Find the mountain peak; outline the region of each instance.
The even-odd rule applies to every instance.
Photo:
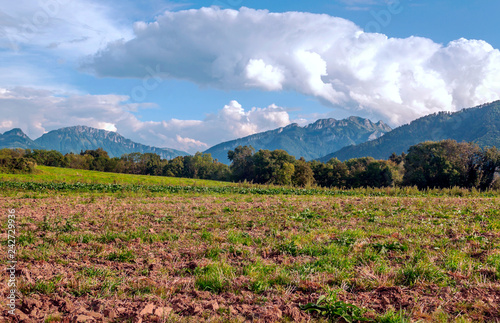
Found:
[[[106,130],[87,126],[83,125],[78,125],[74,126],[71,126],[58,129],[52,131],[63,132],[84,133],[113,133],[110,131]]]
[[[305,127],[306,128],[313,130],[318,130],[322,129],[326,127],[331,127],[337,124],[337,120],[332,118],[328,118],[330,119],[319,119],[313,123],[310,124]]]
[[[22,131],[23,130],[19,128],[15,128],[5,132],[3,135],[6,136],[16,136],[24,138],[30,138]]]
[[[292,123],[284,127],[284,129],[289,129],[293,128],[300,127],[299,124],[295,123]]]
[[[398,154],[405,152],[412,146],[425,141],[438,141],[448,139],[459,141],[473,142],[483,147],[489,147],[493,146],[500,147],[500,101],[494,102],[454,112],[440,112],[421,117],[405,125],[399,127],[372,141],[367,142],[343,148],[319,159],[321,161],[326,161],[334,157],[340,160],[346,160],[359,157],[372,157],[376,159],[386,159],[394,152]],[[386,125],[381,120],[377,124],[383,129]]]
[[[368,121],[372,122],[368,119],[366,119],[356,116],[351,116],[347,118],[347,120],[355,122],[359,122],[359,121],[363,122]]]
[[[378,128],[384,129],[385,132],[388,132],[392,130],[392,128],[381,120],[379,120],[376,124],[375,122],[375,126],[380,127]]]
[[[144,153],[155,153],[166,159],[174,158],[178,156],[189,155],[188,153],[168,148],[159,148],[141,144],[132,141],[115,132],[95,128],[81,125],[78,125],[50,131],[34,141],[47,149],[52,149],[57,150],[64,154],[72,152],[77,154],[81,151],[90,150],[101,148],[108,152],[110,157],[119,157],[123,155],[135,152]]]
[[[32,149],[41,149],[41,147],[39,146],[31,139],[19,128],[15,128],[5,132],[3,135],[0,135],[0,148],[11,148]]]
[[[333,151],[337,150],[345,146],[363,142],[380,137],[387,131],[385,125],[380,127],[368,120],[360,117],[352,117],[340,121],[332,118],[326,119],[320,119],[306,126],[302,127],[295,123],[288,125],[288,126],[256,134],[219,144],[205,151],[222,162],[229,163],[227,156],[227,152],[234,149],[238,146],[252,146],[257,150],[266,149],[271,150],[282,149],[286,151],[297,158],[304,157],[309,160],[324,156],[324,152]]]

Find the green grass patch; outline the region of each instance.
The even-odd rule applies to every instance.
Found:
[[[195,273],[195,285],[199,290],[208,291],[215,293],[220,293],[229,286],[231,281],[235,278],[235,269],[226,263],[218,262],[200,268],[196,268]]]

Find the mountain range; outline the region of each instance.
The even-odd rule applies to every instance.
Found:
[[[21,129],[17,128],[6,132],[0,136],[0,148],[46,149],[47,150],[56,150],[64,154],[69,153],[79,153],[82,151],[102,148],[107,152],[110,157],[120,157],[121,155],[135,152],[146,153],[155,153],[166,159],[171,159],[180,156],[189,155],[189,153],[169,148],[159,148],[141,144],[132,141],[122,136],[117,133],[85,126],[74,126],[51,131],[34,140],[30,139]]]
[[[303,157],[307,160],[316,159],[349,145],[361,143],[378,138],[392,129],[381,121],[374,123],[370,120],[358,117],[350,117],[344,120],[328,119],[321,119],[306,126],[302,127],[295,123],[277,129],[255,134],[242,138],[218,144],[205,151],[205,153],[209,153],[215,158],[224,163],[229,163],[227,156],[228,150],[233,150],[238,146],[252,146],[257,151],[261,149],[266,149],[271,150],[282,149],[286,151],[297,158]]]
[[[308,160],[317,159],[324,162],[335,157],[342,161],[353,158],[370,156],[376,159],[386,159],[394,152],[399,154],[408,150],[410,146],[426,141],[437,141],[447,139],[476,143],[482,147],[500,146],[500,101],[494,102],[452,113],[448,112],[435,113],[415,120],[408,124],[392,129],[381,121],[376,123],[359,117],[350,117],[344,120],[322,119],[303,127],[295,123],[284,127],[252,135],[242,138],[218,144],[205,151],[221,162],[228,163],[227,152],[239,146],[252,145],[256,150],[265,149],[271,150],[282,149],[297,158],[304,157]],[[133,152],[148,153],[155,153],[166,159],[189,155],[189,153],[169,148],[159,148],[136,143],[116,133],[84,126],[74,126],[51,131],[34,140],[30,139],[20,128],[13,129],[0,135],[0,148],[16,148],[57,150],[64,154],[71,152],[76,153],[91,149],[103,148],[112,157],[118,157],[124,154]]]
[[[376,159],[386,159],[394,152],[398,154],[405,152],[413,145],[426,141],[438,141],[446,139],[451,139],[461,142],[473,142],[482,147],[500,147],[500,101],[490,103],[452,113],[448,112],[441,112],[429,115],[415,120],[408,124],[398,127],[375,140],[343,148],[319,159],[321,161],[327,161],[332,158],[337,158],[342,161],[353,158],[370,156]]]

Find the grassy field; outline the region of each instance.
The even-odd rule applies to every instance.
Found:
[[[30,322],[201,322],[240,322],[249,321],[272,322],[329,321],[416,322],[500,322],[500,201],[496,192],[483,194],[458,190],[420,192],[398,189],[342,191],[290,189],[159,177],[123,175],[41,167],[37,175],[0,175],[3,184],[0,202],[3,247],[7,256],[7,210],[15,208],[17,216],[18,303],[16,320]],[[5,321],[11,320],[7,312],[8,278],[5,274],[0,304]],[[113,190],[100,189],[100,184],[115,185]],[[171,187],[190,187],[182,190]]]
[[[121,174],[64,168],[41,166],[37,166],[35,174],[4,174],[0,173],[0,181],[46,182],[69,183],[128,184],[132,185],[136,184],[147,185],[182,185],[187,186],[189,185],[215,187],[231,185],[231,183],[226,183],[208,180],[190,179],[170,177]]]

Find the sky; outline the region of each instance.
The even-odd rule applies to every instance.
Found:
[[[496,17],[500,9],[500,0],[324,0],[314,1],[292,0],[131,1],[127,0],[18,0],[4,3],[0,11],[0,133],[18,127],[34,140],[48,131],[69,126],[84,125],[117,132],[137,142],[154,146],[174,148],[192,153],[205,150],[218,143],[295,123],[305,125],[321,118],[342,119],[352,115],[368,118],[375,122],[381,120],[393,127],[407,123],[419,117],[440,111],[456,111],[500,99],[500,22]]]

